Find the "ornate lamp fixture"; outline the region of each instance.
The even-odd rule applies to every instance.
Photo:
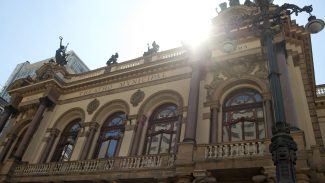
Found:
[[[308,19],[309,22],[306,24],[305,29],[309,32],[313,34],[316,33],[320,32],[324,27],[325,24],[323,20],[319,19],[318,18],[317,20],[315,16],[310,16]]]
[[[281,6],[272,6],[273,0],[256,0],[253,2],[246,0],[244,5],[257,8],[259,10],[257,15],[255,11],[254,14],[237,17],[230,20],[230,27],[237,28],[248,26],[254,31],[258,32],[261,37],[261,42],[266,51],[269,71],[269,79],[274,111],[275,123],[272,130],[273,134],[269,150],[272,154],[272,159],[276,168],[277,183],[287,183],[296,182],[296,174],[295,170],[297,146],[290,134],[289,126],[286,122],[282,95],[277,62],[273,42],[273,36],[281,31],[281,27],[284,23],[284,17],[293,14],[297,15],[302,12],[310,14],[309,21],[305,27],[307,32],[316,33],[320,31],[324,28],[324,21],[317,18],[310,13],[313,11],[312,5],[301,8],[293,4],[285,4]],[[231,52],[232,48],[233,48],[229,41],[225,43],[223,48],[225,52]]]

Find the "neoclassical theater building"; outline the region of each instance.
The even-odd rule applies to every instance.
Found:
[[[12,99],[6,107],[1,119],[1,125],[8,124],[0,145],[0,174],[1,182],[79,182],[146,183],[265,182],[275,182],[275,169],[269,147],[273,123],[272,97],[268,79],[268,69],[265,50],[261,44],[260,37],[246,28],[236,29],[227,34],[217,24],[233,16],[239,16],[250,13],[255,8],[241,5],[226,9],[213,19],[214,30],[208,42],[196,50],[185,46],[145,55],[145,56],[100,68],[81,74],[69,74],[64,67],[52,62],[44,64],[37,72],[36,76],[17,80],[8,88]],[[310,34],[288,17],[279,34],[274,37],[275,52],[279,68],[286,121],[290,125],[291,135],[298,145],[296,165],[296,177],[298,182],[325,182],[325,153],[324,149],[325,133],[325,87],[315,85]],[[230,51],[226,48],[230,41],[237,43],[235,49]]]

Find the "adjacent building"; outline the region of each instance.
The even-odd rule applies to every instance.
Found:
[[[70,74],[66,68],[52,63],[45,63],[36,72],[35,78],[22,78],[14,82],[8,89],[11,99],[8,109],[0,122],[12,124],[0,146],[0,177],[2,182],[72,182],[171,183],[242,182],[276,182],[275,168],[269,148],[274,121],[266,55],[259,37],[247,27],[231,31],[232,39],[221,29],[219,23],[233,16],[238,17],[248,15],[257,10],[252,7],[241,5],[226,9],[213,19],[214,31],[208,42],[199,49],[194,51],[186,46],[150,54],[117,64],[113,64],[81,74]],[[291,134],[298,146],[296,165],[296,174],[297,182],[325,182],[324,117],[324,86],[315,87],[312,52],[310,34],[288,17],[282,31],[275,35],[274,44],[276,57],[280,67],[280,79],[284,101],[285,118],[291,128]],[[229,50],[230,41],[236,42],[236,48]]]
[[[49,61],[54,58],[49,58],[44,60],[33,63],[32,64],[28,61],[18,64],[13,71],[6,82],[0,93],[0,97],[4,99],[9,102],[10,101],[10,97],[7,91],[7,90],[11,83],[12,83],[16,80],[22,78],[26,78],[27,76],[34,77],[36,74],[36,70],[37,70],[45,63],[49,62]],[[74,51],[69,51],[68,54],[67,60],[68,62],[66,66],[68,72],[74,74],[81,73],[89,71],[89,69],[84,63],[76,54]]]

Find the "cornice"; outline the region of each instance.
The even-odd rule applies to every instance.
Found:
[[[76,85],[71,85],[69,84],[63,87],[64,89],[63,94],[71,93],[77,91],[95,87],[115,82],[119,82],[125,80],[132,79],[136,77],[139,77],[147,75],[172,69],[179,68],[179,67],[187,65],[187,61],[188,60],[184,59],[183,60],[179,60],[174,62],[169,62],[163,63],[159,65],[155,64],[151,66],[145,67],[144,66],[139,68],[140,69],[129,71],[131,72],[126,72],[114,73],[114,75],[110,74],[105,76],[105,75],[98,79]]]
[[[57,104],[63,104],[80,101],[82,100],[94,98],[112,94],[119,93],[123,92],[137,89],[154,85],[171,82],[171,81],[175,81],[184,79],[191,78],[191,73],[187,73],[185,74],[179,75],[159,80],[146,82],[146,83],[137,84],[123,88],[112,89],[112,90],[96,93],[89,95],[82,96],[64,100],[58,101]]]
[[[167,61],[164,59],[158,61],[146,63],[139,66],[134,67],[116,71],[112,73],[106,73],[102,75],[90,79],[90,81],[82,80],[87,82],[82,82],[78,81],[73,84],[69,83],[66,83],[60,79],[59,81],[56,77],[30,85],[18,88],[10,91],[12,93],[18,93],[23,96],[28,96],[46,91],[48,85],[56,87],[61,94],[65,94],[70,93],[77,91],[95,87],[115,82],[131,79],[135,77],[139,77],[151,74],[181,67],[187,65],[187,58],[183,57],[182,59],[171,61]]]

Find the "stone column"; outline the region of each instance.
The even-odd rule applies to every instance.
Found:
[[[265,118],[267,127],[266,131],[267,129],[267,137],[270,138],[272,137],[272,128],[274,124],[274,120],[272,108],[272,102],[270,94],[263,94],[263,97],[265,109]]]
[[[26,132],[15,154],[14,153],[14,158],[19,161],[23,158],[22,157],[28,146],[30,141],[31,141],[34,134],[37,130],[40,122],[42,118],[44,112],[46,108],[52,104],[52,102],[46,97],[41,97],[40,100],[39,106]]]
[[[5,107],[1,117],[0,118],[0,131],[1,133],[6,124],[9,118],[13,113],[17,111],[12,105],[9,105],[5,106]]]
[[[96,132],[99,126],[99,124],[95,122],[92,122],[88,123],[89,127],[89,131],[88,136],[83,149],[82,153],[80,157],[80,160],[84,160],[87,159],[88,154],[91,147],[92,142],[93,144],[93,139]]]
[[[200,65],[198,65],[202,63],[197,64],[193,63],[192,68],[192,76],[190,84],[190,88],[188,101],[188,105],[187,120],[185,130],[185,134],[183,142],[188,142],[195,143],[196,141],[196,135],[197,119],[199,100],[199,94],[200,86],[201,74],[202,70]]]
[[[15,134],[11,134],[13,135],[8,136],[6,143],[0,154],[0,162],[4,162],[3,161],[11,147],[17,137],[17,135]]]
[[[48,138],[48,141],[46,143],[45,148],[41,156],[39,163],[46,163],[48,156],[49,158],[50,152],[51,150],[56,139],[56,138],[60,132],[58,129],[47,129],[47,132],[51,133],[50,134]]]
[[[217,106],[211,106],[211,113],[210,130],[210,143],[213,144],[217,143],[218,133],[218,117],[219,109],[219,105],[215,105]]]
[[[140,141],[143,128],[147,119],[148,118],[144,115],[140,115],[142,116],[138,117],[137,124],[136,129],[135,127],[136,130],[134,138],[132,145],[132,147],[130,155],[133,156],[137,155],[139,145]]]
[[[283,95],[283,101],[285,112],[286,122],[291,125],[289,126],[292,127],[297,127],[298,121],[296,105],[295,105],[293,96],[292,91],[290,79],[287,62],[286,55],[285,41],[281,41],[283,42],[278,43],[275,45],[276,49],[277,60],[279,67],[280,80],[282,93]]]

